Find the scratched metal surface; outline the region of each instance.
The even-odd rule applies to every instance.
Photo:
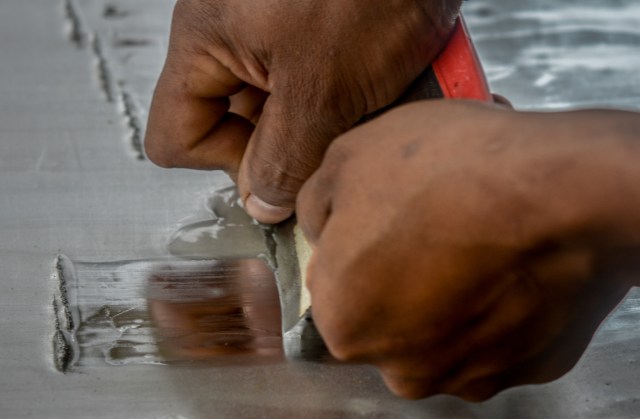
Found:
[[[112,364],[97,362],[64,375],[53,368],[52,345],[56,318],[52,303],[59,295],[56,261],[60,253],[77,263],[79,276],[95,263],[116,262],[119,266],[166,256],[169,242],[181,228],[201,221],[213,190],[230,183],[222,174],[158,169],[140,158],[140,141],[152,88],[163,60],[172,0],[5,0],[0,3],[0,264],[1,291],[0,296],[0,417],[97,418],[318,417],[488,417],[616,417],[640,417],[640,294],[635,290],[602,329],[582,360],[572,372],[553,384],[510,390],[483,404],[468,404],[446,396],[408,403],[388,395],[372,369],[360,366],[289,364],[219,368],[175,368],[147,363]],[[518,107],[541,109],[594,105],[640,108],[640,9],[635,1],[488,1],[467,3],[467,17],[478,44],[494,89],[512,98]]]

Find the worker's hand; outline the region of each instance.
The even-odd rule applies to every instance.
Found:
[[[388,386],[399,395],[413,399],[444,392],[473,400],[484,399],[511,385],[551,381],[568,371],[576,363],[601,321],[622,298],[631,285],[624,277],[640,240],[640,175],[637,168],[640,117],[634,114],[599,111],[558,114],[527,114],[493,106],[465,102],[427,101],[401,107],[338,138],[328,150],[321,167],[302,188],[297,207],[298,220],[315,250],[307,272],[314,319],[331,352],[339,359],[370,363],[378,366]]]
[[[352,127],[361,117],[390,103],[397,98],[431,61],[442,47],[453,26],[461,0],[378,0],[368,1],[346,0],[251,0],[178,0],[174,13],[168,56],[154,95],[145,142],[148,157],[161,166],[203,169],[224,169],[237,181],[248,212],[256,219],[269,223],[281,221],[291,215],[299,188],[320,164],[326,147],[336,136]]]

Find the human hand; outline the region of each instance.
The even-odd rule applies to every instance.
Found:
[[[298,1],[178,0],[174,13],[168,56],[154,95],[145,142],[148,157],[161,166],[203,169],[224,169],[236,180],[247,212],[260,221],[271,223],[281,221],[291,215],[299,188],[320,164],[326,148],[336,136],[349,129],[364,115],[379,109],[395,100],[431,61],[442,47],[454,23],[461,1],[410,0],[361,2],[353,0]]]
[[[640,195],[637,148],[640,119],[635,113],[597,111],[550,114],[520,113],[495,106],[456,101],[428,101],[404,106],[343,135],[332,144],[321,167],[302,188],[297,207],[298,221],[315,250],[306,275],[315,321],[330,350],[338,359],[370,363],[378,367],[390,390],[404,397],[421,398],[441,392],[472,400],[482,400],[509,386],[549,381],[563,375],[576,363],[598,326],[629,289],[630,260],[637,259],[640,227]]]

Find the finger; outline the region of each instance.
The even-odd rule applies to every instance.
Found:
[[[228,112],[230,104],[229,96],[236,94],[244,87],[244,83],[214,57],[190,44],[184,31],[173,28],[168,57],[154,93],[145,140],[145,148],[148,158],[163,167],[179,167],[199,169],[223,169],[232,173],[237,172],[247,142],[254,126],[244,118]]]
[[[333,138],[348,128],[349,124],[332,114],[330,109],[310,109],[291,98],[282,100],[272,94],[266,102],[259,122],[246,150],[241,166],[239,178],[239,187],[247,212],[257,220],[267,223],[276,223],[289,217],[293,212],[297,195],[303,184],[319,166],[327,147]]]
[[[268,93],[256,87],[248,85],[230,98],[231,102],[229,111],[239,115],[251,122],[251,123],[256,126],[262,113],[262,109],[268,96]]]
[[[518,357],[514,357],[514,347],[519,345],[511,340],[504,340],[504,345],[508,348],[495,350],[491,357],[495,362],[488,361],[482,357],[475,359],[475,368],[473,373],[457,379],[457,384],[444,386],[442,390],[443,393],[455,395],[469,401],[477,402],[487,400],[501,391],[518,385],[543,384],[558,379],[570,371],[577,363],[590,341],[590,337],[583,336],[577,345],[573,342],[569,343],[560,338],[551,347],[536,356],[530,357],[536,350],[531,350],[520,344],[521,350]],[[504,355],[509,361],[508,366],[496,364],[495,358]]]
[[[325,169],[322,166],[304,185],[299,194],[296,205],[296,213],[298,224],[309,243],[314,244],[317,242],[332,212],[331,203],[335,172]]]

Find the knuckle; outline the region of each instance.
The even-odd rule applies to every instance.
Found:
[[[290,164],[265,159],[257,157],[249,165],[249,185],[252,192],[268,203],[275,205],[294,205],[297,194],[307,177],[302,174],[294,174]]]
[[[337,360],[347,362],[366,361],[368,356],[371,352],[372,346],[370,339],[360,336],[361,324],[357,319],[344,320],[337,317],[342,314],[327,313],[329,318],[321,317],[318,319],[322,335],[326,345],[330,352]],[[324,313],[318,313],[314,306],[314,317],[317,317]]]
[[[358,319],[352,319],[350,315],[342,310],[337,314],[332,305],[328,307],[320,302],[328,297],[321,295],[318,303],[314,303],[313,308],[313,312],[314,320],[330,353],[338,360],[347,362],[356,361],[364,361],[367,353],[367,342],[362,340],[358,335],[360,329]],[[307,278],[307,283],[310,287],[312,298],[318,297],[317,289],[321,284],[314,284],[310,282],[312,275]],[[332,300],[330,295],[328,301]]]
[[[475,403],[487,401],[503,390],[507,388],[507,386],[498,385],[492,382],[484,381],[478,384],[453,392],[449,393],[466,401]]]
[[[323,337],[328,349],[335,358],[341,361],[354,362],[366,362],[374,359],[382,353],[388,353],[386,346],[386,341],[380,332],[368,302],[354,294],[354,290],[358,286],[350,287],[343,284],[354,283],[348,279],[353,278],[348,269],[340,268],[335,262],[336,253],[321,247],[315,250],[313,261],[308,272],[307,285],[313,300],[313,315],[319,330]],[[358,305],[352,302],[358,300]]]
[[[146,157],[155,164],[163,168],[173,168],[180,167],[184,164],[184,160],[188,155],[189,149],[170,135],[166,134],[158,134],[157,132],[161,127],[152,124],[148,130],[143,144]]]
[[[211,23],[224,20],[225,11],[226,9],[224,0],[178,0],[174,6],[173,15],[174,21],[195,24],[201,23],[206,25],[205,27],[211,27]]]
[[[173,168],[177,166],[177,162],[175,158],[175,154],[173,152],[169,152],[166,148],[159,146],[153,142],[147,142],[146,140],[144,146],[145,150],[145,154],[149,160],[158,166],[164,168]]]
[[[417,400],[425,398],[437,394],[433,391],[428,388],[428,387],[420,385],[414,383],[409,385],[405,384],[397,385],[390,389],[393,393],[402,398],[410,400]]]
[[[194,0],[177,0],[174,6],[173,11],[172,18],[174,23],[179,22],[186,18],[186,16],[190,14],[193,6]]]
[[[360,351],[357,344],[351,336],[351,334],[345,331],[335,331],[325,336],[323,335],[326,345],[333,357],[340,361],[347,362],[352,362],[360,360],[363,358],[362,350]]]
[[[172,16],[172,32],[180,32],[188,30],[189,26],[189,21],[191,21],[197,7],[195,4],[198,1],[190,0],[177,0],[174,6]]]
[[[422,377],[412,377],[408,374],[415,374],[415,371],[406,371],[403,369],[391,372],[389,371],[381,371],[382,376],[385,383],[389,390],[394,394],[404,399],[415,400],[422,399],[434,395],[438,393],[433,383],[430,379]]]
[[[174,32],[183,34],[203,40],[216,40],[218,36],[226,31],[227,11],[228,2],[220,0],[178,0],[174,6],[172,18],[172,27]]]

